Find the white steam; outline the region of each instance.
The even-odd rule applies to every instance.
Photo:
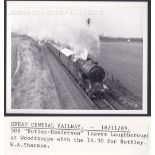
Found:
[[[26,34],[35,39],[40,40],[53,40],[60,43],[68,45],[73,48],[76,55],[84,59],[86,59],[87,55],[89,54],[95,56],[99,53],[100,44],[98,35],[95,31],[95,26],[94,28],[93,24],[88,27],[87,22],[86,23],[87,18],[86,17],[76,16],[41,16],[42,15],[38,16],[30,15],[32,16],[12,16],[12,31],[15,32],[22,34]]]

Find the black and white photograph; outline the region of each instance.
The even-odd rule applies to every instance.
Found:
[[[144,1],[80,1],[7,1],[6,4],[6,79],[6,113],[23,114],[117,114],[147,114],[148,110],[148,33],[148,3]]]

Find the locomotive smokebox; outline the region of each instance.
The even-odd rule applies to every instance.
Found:
[[[91,82],[102,82],[105,76],[105,72],[103,68],[99,66],[98,65],[97,63],[91,60],[88,60],[82,63],[80,63],[80,68],[83,73],[89,78]]]
[[[98,66],[95,66],[92,68],[91,69],[89,72],[89,77],[92,83],[93,82],[100,82],[98,83],[102,82],[105,77],[105,72],[102,67]]]

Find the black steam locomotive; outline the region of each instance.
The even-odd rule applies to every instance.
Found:
[[[91,99],[98,99],[103,98],[105,93],[108,88],[103,82],[103,81],[105,77],[105,72],[103,68],[99,66],[97,62],[93,61],[91,58],[87,58],[87,60],[78,59],[75,61],[72,54],[67,55],[63,52],[60,50],[59,50],[49,43],[46,43],[47,46],[52,52],[60,61],[67,69],[72,75],[80,86]]]

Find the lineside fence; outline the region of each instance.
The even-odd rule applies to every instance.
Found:
[[[105,82],[108,86],[112,87],[116,87],[121,86],[120,80],[115,77],[111,72],[107,71],[106,70],[105,77]]]

